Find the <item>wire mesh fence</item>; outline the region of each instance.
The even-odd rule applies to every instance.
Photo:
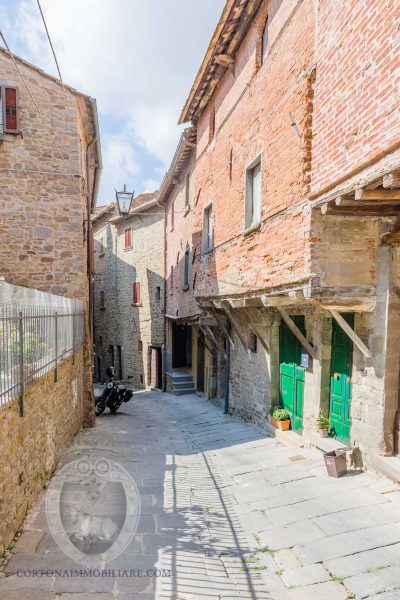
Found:
[[[27,384],[39,378],[49,371],[55,368],[55,378],[57,378],[57,365],[65,358],[72,355],[83,343],[83,312],[80,302],[69,301],[69,306],[15,305],[0,304],[0,408],[19,395],[21,407],[25,388]]]

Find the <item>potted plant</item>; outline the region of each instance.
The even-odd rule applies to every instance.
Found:
[[[329,434],[330,423],[329,418],[325,417],[321,414],[316,421],[316,424],[321,438],[327,438]]]
[[[290,429],[290,417],[289,412],[285,409],[281,407],[271,407],[270,411],[271,421],[274,426],[279,429],[284,431]]]

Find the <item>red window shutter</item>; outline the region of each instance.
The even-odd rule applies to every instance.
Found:
[[[3,110],[4,132],[9,133],[14,133],[18,132],[19,128],[18,109],[17,105],[18,101],[18,94],[17,88],[3,86],[1,92],[2,90]]]
[[[132,246],[132,232],[131,228],[125,230],[125,248],[131,248]]]
[[[133,285],[133,303],[135,304],[139,304],[140,302],[140,282],[135,282]]]

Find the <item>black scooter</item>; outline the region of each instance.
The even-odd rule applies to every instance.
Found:
[[[123,382],[117,381],[116,376],[116,369],[113,367],[107,367],[106,372],[108,377],[108,381],[100,397],[95,400],[95,412],[96,416],[100,416],[108,406],[110,413],[115,414],[123,402],[127,402],[133,397],[133,391],[127,388]]]

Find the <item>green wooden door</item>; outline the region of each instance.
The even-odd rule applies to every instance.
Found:
[[[301,355],[301,345],[283,320],[280,327],[280,400],[282,405],[290,413],[292,429],[298,431],[302,429],[303,404],[304,386],[304,368],[300,367]],[[305,324],[303,315],[293,317],[293,321],[305,336]]]
[[[353,343],[347,335],[334,319],[332,322],[332,345],[331,366],[330,389],[330,415],[331,429],[336,438],[346,443],[350,442],[350,437],[351,419],[350,415],[352,384],[351,379],[352,373]],[[351,327],[354,327],[354,314],[342,314],[343,317]]]

